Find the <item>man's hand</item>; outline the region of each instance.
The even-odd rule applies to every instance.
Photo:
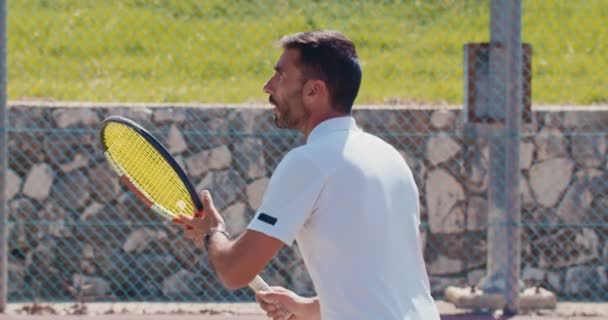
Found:
[[[194,217],[181,216],[173,219],[173,222],[184,225],[185,238],[192,240],[197,246],[202,248],[204,244],[203,245],[204,236],[210,229],[215,228],[225,230],[225,225],[224,220],[215,207],[211,195],[209,191],[205,190],[201,192],[201,197],[203,204],[203,210],[196,213]]]
[[[320,306],[317,298],[312,298],[302,297],[291,291],[282,287],[271,287],[271,291],[261,291],[256,294],[256,300],[260,306],[266,313],[268,317],[274,320],[320,320]],[[292,314],[289,318],[285,318],[288,314]]]

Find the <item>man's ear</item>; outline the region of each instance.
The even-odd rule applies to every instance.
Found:
[[[324,94],[327,90],[326,89],[325,83],[321,80],[308,80],[304,85],[303,92],[306,98],[307,97],[313,97]]]

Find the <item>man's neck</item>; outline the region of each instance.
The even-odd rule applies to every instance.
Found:
[[[351,114],[347,114],[335,111],[333,111],[320,116],[319,116],[315,118],[311,117],[308,122],[301,131],[305,136],[306,139],[309,135],[316,126],[325,121],[331,119],[341,117],[349,116]]]

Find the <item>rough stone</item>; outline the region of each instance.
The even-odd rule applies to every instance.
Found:
[[[66,211],[66,210],[57,204],[57,200],[53,199],[44,203],[44,207],[38,211],[38,216],[40,220],[48,222],[40,225],[38,228],[34,228],[33,232],[37,232],[39,238],[43,238],[46,236],[51,235],[57,238],[68,238],[72,236],[71,230],[69,226],[72,223],[72,219]]]
[[[573,133],[571,140],[572,156],[578,165],[589,168],[601,166],[604,162],[607,150],[607,144],[606,133],[597,135],[579,134]]]
[[[54,178],[54,173],[52,169],[49,165],[43,163],[43,164],[34,165],[28,174],[23,187],[23,193],[27,196],[33,199],[40,200],[45,200],[49,195]]]
[[[597,272],[590,266],[574,266],[576,267],[569,268],[566,273],[565,286],[564,290],[566,294],[571,295],[579,296],[588,294],[592,288],[593,288],[597,285],[598,277]]]
[[[599,238],[596,232],[592,229],[588,228],[585,228],[575,236],[575,244],[579,247],[576,263],[581,264],[593,261],[599,258],[600,250],[599,246],[600,242]]]
[[[86,221],[90,219],[91,217],[96,215],[102,211],[104,209],[105,205],[101,203],[95,202],[94,201],[88,205],[80,216],[80,220],[82,221]]]
[[[89,157],[81,153],[77,153],[71,161],[67,163],[59,165],[60,170],[65,173],[74,171],[75,170],[84,168],[88,166],[90,160]]]
[[[17,220],[34,220],[38,218],[36,214],[38,210],[35,205],[33,201],[28,198],[21,197],[10,201],[9,206],[9,212],[11,217]]]
[[[154,110],[153,119],[158,124],[169,122],[174,123],[183,123],[186,119],[186,109],[182,108],[159,108]]]
[[[475,270],[469,271],[467,275],[467,284],[470,285],[477,285],[479,284],[481,280],[486,274],[486,270],[482,269],[477,269]]]
[[[529,169],[531,165],[534,158],[534,151],[535,147],[533,143],[527,142],[522,142],[520,145],[520,169],[524,170]]]
[[[564,113],[562,112],[540,112],[536,115],[542,120],[545,128],[555,129],[559,129],[563,128],[564,120]]]
[[[591,208],[591,204],[593,200],[593,195],[587,184],[581,181],[577,181],[569,187],[557,210],[557,215],[567,224],[579,224],[587,222],[588,215]]]
[[[431,123],[434,128],[439,129],[448,129],[452,127],[455,123],[456,117],[454,112],[449,110],[438,110],[433,112],[431,118]]]
[[[196,296],[200,289],[196,284],[206,281],[198,275],[190,271],[182,269],[165,279],[162,284],[162,291],[165,297],[181,297],[188,296],[192,297]]]
[[[65,209],[71,209],[84,208],[91,196],[90,187],[91,183],[89,177],[82,171],[74,171],[59,177],[53,185],[51,191],[52,198]]]
[[[550,286],[557,292],[561,292],[562,290],[561,278],[560,273],[556,272],[549,271],[548,273],[547,271],[547,281]]]
[[[173,155],[174,160],[175,160],[179,167],[185,170],[186,166],[184,158],[181,154],[177,155]]]
[[[428,142],[426,151],[429,162],[433,165],[437,165],[450,159],[456,155],[461,149],[461,146],[453,138],[448,135],[444,133],[440,133],[438,136],[430,138]]]
[[[555,129],[549,129],[545,128],[538,133],[534,139],[536,147],[537,153],[537,160],[542,161],[555,158],[560,158],[567,157],[568,155],[566,144],[566,141],[563,135],[559,130]]]
[[[249,205],[252,209],[256,210],[261,205],[266,188],[270,180],[267,178],[262,178],[255,181],[248,185],[246,191]]]
[[[481,197],[473,196],[468,199],[467,211],[466,209],[467,217],[467,231],[481,231],[486,230],[487,226],[488,209],[488,205],[487,200]]]
[[[469,191],[473,193],[484,193],[487,191],[489,180],[489,169],[488,171],[489,162],[488,147],[481,147],[481,152],[468,153],[465,159],[466,159],[461,169],[461,174],[464,179],[464,184]]]
[[[457,180],[444,169],[439,168],[429,172],[426,184],[426,202],[429,213],[429,220],[431,232],[448,233],[460,232],[464,231],[464,207],[462,202],[465,198],[463,187],[459,184]]]
[[[104,162],[94,166],[88,171],[89,182],[91,186],[91,193],[94,198],[101,202],[107,202],[108,200],[115,199],[121,193],[121,184],[119,179],[115,172],[109,167],[109,164]]]
[[[565,112],[564,117],[563,123],[565,128],[569,129],[582,128],[589,130],[590,129],[604,129],[608,127],[608,112],[597,112],[585,110],[575,111]]]
[[[163,130],[180,127],[181,142],[188,141],[188,148],[178,144],[176,160],[190,170],[187,161],[206,151],[207,158],[193,179],[208,184],[232,234],[237,234],[245,228],[252,216],[252,187],[265,179],[288,148],[305,142],[301,136],[290,135],[273,127],[269,110],[230,110],[226,108],[125,108],[91,109],[75,117],[67,114],[75,109],[27,108],[10,108],[13,132],[7,146],[11,155],[5,188],[10,210],[8,238],[11,251],[9,258],[9,296],[20,296],[31,287],[46,288],[37,298],[53,298],[51,288],[60,288],[62,283],[53,283],[54,278],[70,282],[74,275],[111,278],[111,289],[138,297],[163,297],[163,288],[174,298],[199,298],[202,291],[214,298],[224,294],[210,267],[204,264],[204,252],[183,238],[181,228],[154,216],[119,183],[114,173],[99,169],[102,154],[94,154],[99,142],[97,134],[76,130],[43,131],[18,130],[33,128],[44,129],[98,126],[101,114],[124,115],[151,129],[160,124]],[[608,206],[607,161],[608,141],[602,130],[608,126],[607,112],[552,111],[535,113],[540,120],[522,134],[520,149],[522,217],[530,236],[522,240],[522,261],[536,261],[539,265],[526,265],[522,271],[522,278],[540,282],[560,294],[598,297],[598,290],[608,290],[608,246],[603,230],[596,227],[604,222]],[[463,147],[452,134],[458,131],[461,112],[440,110],[367,111],[357,113],[365,130],[374,133],[396,130],[417,133],[411,136],[382,136],[400,148],[415,175],[420,192],[423,227],[421,234],[428,260],[436,259],[433,271],[458,272],[458,277],[431,276],[434,293],[442,294],[446,285],[476,284],[485,273],[485,241],[483,209],[487,190],[487,140]],[[270,269],[265,275],[274,280],[273,284],[285,283],[300,291],[314,293],[300,256],[289,247],[281,255],[283,269]],[[150,232],[167,232],[146,242],[142,234],[138,247],[137,223],[158,223]],[[107,248],[116,248],[122,255],[106,255]],[[164,254],[159,252],[169,247],[186,249]],[[115,221],[125,219],[135,223],[116,226]],[[113,260],[114,267],[106,268],[102,260]],[[75,248],[68,253],[58,254],[63,247]],[[186,275],[181,278],[174,273],[182,268]],[[43,224],[30,224],[30,220],[48,221]],[[468,154],[479,154],[477,163]],[[448,146],[447,151],[434,146],[443,144]],[[73,218],[88,223],[74,224]],[[104,182],[105,176],[116,183]],[[456,143],[458,150],[451,150]]]
[[[197,134],[189,134],[185,136],[190,152],[199,152],[203,150],[214,148],[223,145],[228,145],[234,139],[234,135],[231,133],[234,129],[233,125],[235,125],[232,120],[230,115],[235,113],[227,108],[205,108],[203,112],[199,112],[188,117],[187,127],[185,123],[184,128],[189,128],[197,131]]]
[[[91,127],[98,125],[101,120],[97,113],[95,109],[89,108],[67,108],[63,109],[59,109],[53,112],[53,115],[59,128],[65,128],[76,125],[83,125]]]
[[[585,228],[579,232],[575,232],[571,229],[561,229],[552,234],[541,238],[535,241],[535,247],[538,251],[538,255],[539,267],[544,268],[562,268],[578,264],[582,264],[593,260],[599,258],[599,240],[598,236],[593,229]],[[556,244],[560,245],[556,248]]]
[[[163,231],[155,230],[148,228],[140,228],[132,232],[127,238],[122,248],[125,252],[130,253],[142,253],[146,251],[152,243],[159,241],[167,236]]]
[[[209,172],[201,182],[197,186],[196,190],[210,190],[216,206],[220,210],[233,203],[238,198],[242,197],[246,185],[244,179],[236,170],[230,169],[229,170]]]
[[[210,150],[206,150],[198,153],[193,156],[186,158],[185,163],[190,175],[197,177],[211,170],[221,170],[226,169],[232,164],[232,156],[229,149],[223,145]]]
[[[433,275],[443,275],[459,273],[463,271],[463,261],[455,259],[451,259],[443,255],[439,255],[436,259],[430,262],[429,269],[429,273]]]
[[[520,174],[520,180],[519,184],[520,188],[520,194],[521,198],[520,199],[522,208],[523,207],[531,206],[535,205],[535,201],[532,195],[530,188],[529,183],[525,176],[522,174]]]
[[[559,198],[568,185],[571,180],[574,166],[573,162],[566,158],[555,158],[536,164],[531,167],[529,172],[530,180],[530,185],[534,195],[538,202],[542,205],[549,208],[555,206]]]
[[[7,142],[10,156],[8,167],[15,171],[15,173],[22,177],[26,175],[32,167],[44,161],[45,155],[45,149],[43,146],[44,136],[39,133],[17,132],[10,132],[10,138]]]
[[[270,109],[252,109],[241,114],[242,124],[242,128],[243,132],[260,132],[260,129],[265,128],[270,128],[272,120],[272,114]]]
[[[6,191],[5,189],[6,197],[6,201],[10,200],[16,195],[20,192],[21,188],[22,180],[13,170],[8,169],[6,172]]]
[[[245,230],[248,225],[250,221],[250,212],[246,205],[242,202],[237,202],[223,210],[222,213],[226,221],[227,232],[232,235],[236,235],[241,233]]]
[[[169,130],[168,139],[168,149],[171,154],[175,154],[180,153],[186,151],[188,147],[183,135],[177,126],[178,125],[172,124]]]
[[[425,165],[423,161],[414,157],[407,151],[399,150],[400,153],[405,160],[413,174],[417,187],[420,192],[424,191],[425,185],[425,179],[427,170]]]
[[[105,298],[109,295],[111,291],[111,287],[110,283],[106,280],[102,278],[98,277],[92,277],[84,275],[78,274],[74,274],[72,278],[72,283],[71,290],[72,295],[76,298],[80,293],[86,297],[96,298],[100,299]]]
[[[54,243],[50,242],[42,242],[32,250],[27,253],[25,261],[25,266],[26,274],[43,283],[48,281],[49,277],[52,277],[56,272],[54,265],[55,256]]]
[[[245,138],[235,143],[234,142],[233,154],[234,158],[239,160],[234,162],[244,174],[246,179],[255,179],[261,177],[266,176],[266,162],[264,158],[264,147],[261,139],[257,138]]]
[[[521,279],[525,281],[527,280],[530,281],[534,281],[537,283],[539,283],[544,280],[545,276],[545,271],[542,269],[537,268],[526,265],[523,269]]]
[[[461,287],[466,284],[466,279],[459,277],[440,277],[436,276],[430,278],[431,293],[435,296],[439,295],[443,295],[446,288],[450,286]]]
[[[81,261],[80,262],[80,269],[82,274],[88,276],[94,276],[97,272],[97,268],[94,262],[93,262],[89,260],[83,260]]]
[[[608,267],[604,266],[600,266],[597,270],[599,278],[599,282],[600,286],[604,288],[605,291],[607,287],[608,289]]]
[[[94,259],[95,257],[95,248],[90,244],[84,244],[81,250],[81,255],[83,259]]]
[[[43,142],[44,152],[46,156],[46,162],[51,165],[68,168],[75,162],[75,157],[80,153],[88,153],[90,149],[98,147],[99,137],[90,131],[78,131],[74,133],[60,131],[44,136]]]
[[[23,265],[9,262],[8,265],[8,278],[11,281],[7,281],[7,290],[8,296],[18,295],[23,294],[26,288],[26,284],[24,280],[25,278],[25,269]]]
[[[143,107],[139,107],[135,108],[131,107],[113,107],[110,109],[108,109],[108,113],[113,116],[120,116],[125,117],[137,123],[143,127],[149,129],[156,127],[151,120],[152,118],[153,112],[151,108]]]

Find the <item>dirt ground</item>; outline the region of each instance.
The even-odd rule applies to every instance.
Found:
[[[42,304],[38,305],[26,304],[9,304],[5,313],[0,315],[0,320],[40,320],[63,319],[114,320],[226,320],[232,319],[239,320],[262,320],[267,319],[260,308],[256,304],[248,303],[187,304],[171,303],[94,303],[78,306],[74,304],[67,303],[63,304]],[[608,319],[608,302],[598,303],[559,303],[555,310],[541,310],[526,312],[516,316],[501,316],[497,313],[493,314],[474,313],[470,310],[457,309],[452,304],[437,300],[437,305],[442,315],[442,320],[475,320],[498,319],[528,320],[537,319],[568,319],[591,320]]]

